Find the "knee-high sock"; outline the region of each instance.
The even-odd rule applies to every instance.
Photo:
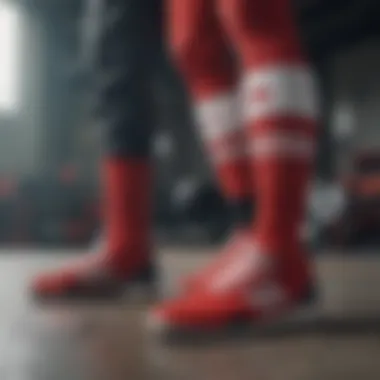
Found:
[[[249,168],[250,164],[246,147],[245,132],[239,116],[237,98],[237,78],[235,68],[230,56],[213,7],[211,2],[200,0],[172,0],[168,2],[172,5],[171,38],[172,48],[177,65],[192,96],[199,133],[223,194],[230,204],[236,221],[245,223],[252,216],[252,204],[253,182]]]
[[[254,230],[259,241],[272,253],[291,252],[299,252],[299,234],[300,224],[304,216],[309,180],[312,172],[318,107],[313,72],[305,59],[300,46],[289,0],[220,0],[221,12],[224,24],[240,55],[243,68],[242,82],[244,97],[244,115],[250,139],[250,148],[254,158],[252,162],[257,180],[256,184],[257,208],[256,222]]]

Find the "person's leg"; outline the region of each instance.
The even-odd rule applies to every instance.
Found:
[[[252,198],[253,180],[250,174],[248,153],[245,147],[245,136],[238,112],[237,85],[237,71],[228,48],[224,34],[219,26],[213,0],[168,0],[168,15],[170,47],[174,62],[184,80],[193,102],[198,132],[203,142],[207,156],[213,168],[219,185],[225,198],[229,204],[236,223],[245,225],[252,215]]]
[[[84,257],[83,264],[75,263],[67,268],[38,276],[33,284],[33,292],[41,298],[118,296],[129,282],[140,282],[147,286],[152,280],[151,253],[151,181],[152,171],[150,159],[150,140],[152,131],[151,86],[153,69],[152,64],[156,54],[153,7],[158,0],[121,0],[117,1],[103,0],[102,5],[100,32],[96,39],[95,85],[98,104],[96,121],[100,123],[104,130],[104,146],[105,150],[101,165],[101,183],[104,193],[103,206],[104,210],[105,244],[101,253]]]
[[[178,332],[200,328],[226,328],[235,323],[254,322],[271,317],[279,317],[309,299],[312,280],[308,262],[301,247],[299,231],[306,201],[307,185],[312,171],[316,128],[317,104],[312,72],[302,53],[289,0],[217,0],[220,19],[240,56],[242,65],[244,94],[242,108],[244,113],[248,136],[249,149],[253,156],[252,169],[257,180],[255,184],[258,207],[257,221],[251,225],[249,242],[237,249],[225,263],[211,274],[201,287],[158,306],[150,315],[154,327],[160,332]]]
[[[282,256],[286,267],[292,263],[296,266],[307,258],[299,257],[301,248],[300,237],[301,224],[305,216],[308,188],[313,170],[317,129],[318,105],[316,83],[313,71],[305,56],[301,46],[291,0],[219,0],[221,13],[226,30],[240,57],[242,66],[243,112],[253,157],[252,166],[257,178],[257,213],[254,227],[255,241],[270,255]]]
[[[218,254],[217,258],[183,282],[187,288],[193,289],[199,286],[226,260],[243,241],[246,227],[252,222],[253,212],[253,197],[254,187],[250,167],[250,160],[246,142],[245,132],[239,116],[237,70],[225,36],[219,23],[214,0],[168,0],[169,33],[170,41],[169,45],[173,61],[184,81],[191,98],[194,111],[198,134],[201,139],[208,159],[211,165],[218,184],[230,210],[233,226],[233,233]]]
[[[105,149],[103,162],[104,216],[106,251],[110,262],[115,264],[123,273],[139,270],[148,263],[152,241],[151,237],[152,185],[151,138],[155,121],[153,113],[153,77],[159,49],[156,45],[161,42],[154,35],[159,33],[159,0],[118,0],[117,2],[109,1],[109,14],[102,15],[105,21],[109,20],[108,31],[107,25],[103,28],[104,32],[99,58],[98,90],[101,101],[99,110],[100,118],[104,124]]]

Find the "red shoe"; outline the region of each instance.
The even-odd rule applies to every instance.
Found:
[[[239,252],[235,252],[235,259],[217,269],[203,285],[175,299],[167,301],[153,309],[148,318],[148,325],[154,333],[163,334],[163,337],[187,335],[191,336],[198,333],[222,331],[244,327],[251,325],[256,326],[261,323],[275,321],[310,300],[311,276],[305,267],[303,273],[297,273],[296,277],[284,271],[276,260],[262,253],[259,247],[251,243],[241,247]]]
[[[71,265],[38,275],[31,284],[31,290],[35,299],[39,301],[64,301],[79,300],[83,301],[92,300],[114,300],[124,297],[128,298],[134,296],[138,291],[141,298],[150,297],[154,294],[155,288],[155,268],[150,262],[140,269],[132,271],[129,273],[122,273],[111,266],[103,256],[98,254],[94,256],[87,256],[79,260],[72,262]]]
[[[246,243],[249,237],[246,231],[238,230],[234,232],[220,252],[217,253],[217,258],[213,260],[199,271],[192,274],[186,278],[182,282],[182,290],[191,291],[203,286],[204,284],[208,282],[211,274],[216,272],[221,267],[228,264],[233,258],[236,252],[242,244]]]

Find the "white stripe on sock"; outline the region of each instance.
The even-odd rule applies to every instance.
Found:
[[[297,134],[291,134],[283,133],[281,134],[275,134],[259,137],[258,137],[250,144],[250,152],[253,157],[260,159],[260,158],[277,157],[296,157],[310,159],[314,158],[316,145],[314,139],[310,137],[295,135]]]

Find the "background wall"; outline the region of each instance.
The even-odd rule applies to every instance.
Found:
[[[332,89],[333,93],[332,98],[334,104],[332,108],[333,127],[336,132],[348,133],[348,140],[341,146],[338,153],[341,169],[344,170],[349,164],[351,154],[358,150],[365,150],[380,149],[380,88],[378,84],[380,83],[380,38],[376,37],[371,39],[335,56],[332,62]]]
[[[0,113],[0,171],[15,174],[24,174],[36,171],[40,166],[40,158],[41,144],[43,144],[42,133],[42,128],[45,108],[43,92],[44,74],[43,59],[44,55],[43,42],[43,32],[40,25],[31,13],[24,12],[21,7],[19,16],[22,23],[20,34],[20,45],[17,52],[20,57],[20,64],[16,69],[18,89],[17,90],[18,97],[17,112],[5,113]]]

